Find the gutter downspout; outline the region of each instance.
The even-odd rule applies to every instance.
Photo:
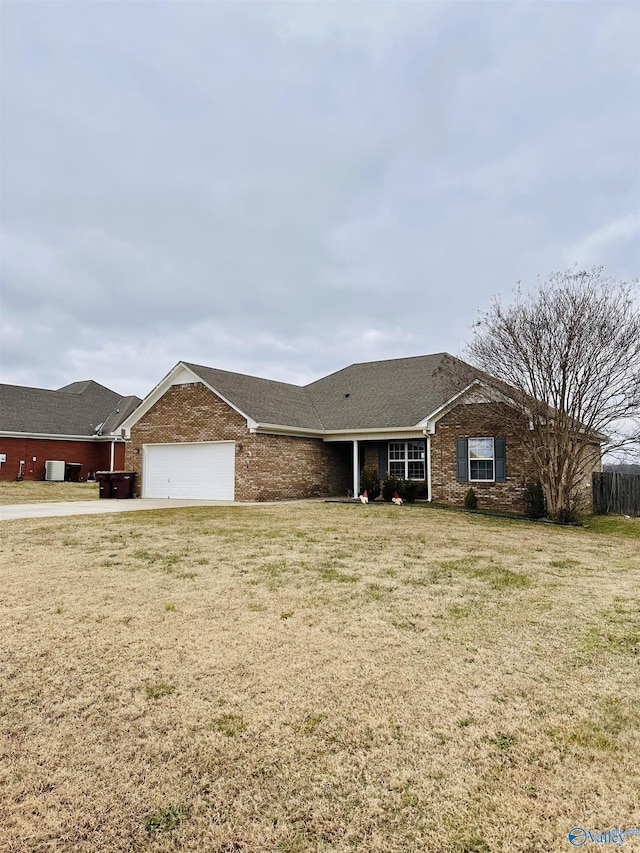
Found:
[[[426,451],[427,489],[427,501],[432,502],[432,479],[431,456],[431,437],[425,429],[423,432],[426,438]]]
[[[359,496],[359,488],[360,484],[359,479],[359,463],[358,440],[354,438],[353,443],[353,497],[356,498]]]

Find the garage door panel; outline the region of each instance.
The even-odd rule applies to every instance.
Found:
[[[144,455],[143,464],[144,496],[152,498],[165,498],[211,500],[234,500],[235,464],[235,442],[202,442],[196,443],[152,444],[144,445],[143,451]]]

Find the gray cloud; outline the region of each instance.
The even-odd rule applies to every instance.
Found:
[[[534,282],[538,274],[571,265],[600,263],[622,279],[639,275],[639,10],[634,4],[386,3],[108,4],[9,2],[2,9],[2,381],[50,387],[90,376],[124,393],[145,394],[179,358],[291,381],[306,381],[351,362],[460,348],[478,309],[519,280]]]

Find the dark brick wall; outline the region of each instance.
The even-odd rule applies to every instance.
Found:
[[[171,387],[131,430],[131,440],[127,442],[126,469],[136,472],[140,492],[142,488],[142,445],[148,443],[232,440],[236,442],[236,471],[235,500],[274,500],[341,495],[349,488],[351,472],[350,447],[325,443],[320,439],[272,435],[251,435],[245,419],[201,383],[189,383]]]
[[[82,463],[80,477],[85,480],[90,471],[109,470],[110,462],[110,442],[58,440],[54,439],[4,438],[0,437],[0,453],[6,453],[7,461],[0,466],[0,481],[14,480],[18,474],[20,460],[25,460],[25,465],[23,471],[25,480],[44,480],[46,460],[62,460],[68,463]],[[124,466],[125,454],[125,446],[123,442],[116,442],[114,467],[117,471]]]

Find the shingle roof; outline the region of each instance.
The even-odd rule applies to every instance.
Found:
[[[471,367],[445,353],[354,364],[305,387],[320,415],[325,429],[331,430],[406,427],[415,425],[439,408],[475,377]]]
[[[0,384],[0,431],[33,434],[94,436],[100,427],[103,434],[113,432],[122,421],[141,401],[136,396],[124,397],[92,380],[74,383],[57,390],[51,390],[4,384]]]
[[[477,375],[473,368],[445,353],[354,364],[303,387],[183,362],[194,372],[243,413],[257,422],[320,430],[373,429],[414,426],[445,403]]]
[[[183,362],[189,368],[243,413],[257,422],[294,427],[322,430],[323,425],[305,388],[290,384]]]

